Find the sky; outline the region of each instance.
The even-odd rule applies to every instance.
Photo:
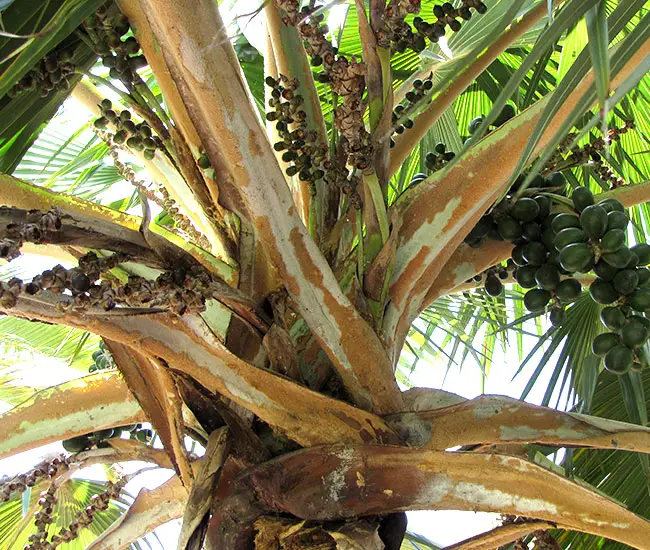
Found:
[[[505,349],[495,349],[493,365],[486,379],[482,378],[480,370],[474,363],[448,369],[446,359],[422,361],[411,377],[411,381],[414,386],[444,389],[467,398],[473,398],[483,393],[507,395],[518,398],[527,382],[535,361],[531,361],[531,366],[513,380],[520,363],[515,346],[509,346]],[[446,511],[409,512],[409,529],[428,538],[440,546],[446,546],[488,530],[498,525],[498,516],[494,514]],[[35,464],[45,455],[63,450],[59,442],[0,461],[0,476],[23,472],[31,464]],[[134,496],[142,488],[154,488],[168,479],[172,473],[166,469],[139,475],[127,485],[126,490]],[[259,48],[264,48],[261,16],[247,23],[243,18],[237,21],[250,43]],[[42,363],[41,376],[50,376],[46,383],[56,384],[78,376],[78,371],[57,364],[55,369],[49,369],[47,363]],[[175,549],[180,526],[179,521],[174,521],[155,529],[164,549]],[[225,12],[225,19],[252,12],[259,4],[259,0],[238,0],[229,15]],[[543,376],[527,398],[529,402],[540,404],[548,377]],[[78,105],[72,104],[66,109],[67,115],[58,120],[58,124],[67,124],[66,116],[73,118],[85,116]],[[83,478],[105,480],[104,472],[99,466],[83,471]],[[336,21],[341,19],[342,12],[340,7],[335,7],[329,23],[332,29],[336,28]],[[137,471],[143,464],[134,464],[128,467],[128,471]],[[525,341],[525,347],[529,349],[535,341],[528,337]],[[26,377],[35,375],[25,362]],[[8,408],[0,402],[0,412]]]

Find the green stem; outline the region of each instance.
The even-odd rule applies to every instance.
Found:
[[[377,176],[374,172],[363,176],[367,188],[370,192],[379,226],[382,243],[383,244],[389,239],[389,225],[386,207],[382,191]]]
[[[362,212],[359,208],[356,212],[356,224],[358,244],[357,245],[358,269],[358,277],[361,285],[363,288],[363,277],[365,270],[364,248],[363,243],[363,235]]]

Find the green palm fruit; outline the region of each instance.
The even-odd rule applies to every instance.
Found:
[[[626,229],[629,222],[629,218],[625,212],[615,211],[610,211],[607,216],[608,218],[608,223],[607,230],[619,229],[624,231]]]
[[[548,264],[544,264],[538,269],[535,275],[536,282],[539,287],[545,290],[555,290],[560,282],[560,273],[558,269],[552,265]]]
[[[586,207],[582,212],[580,216],[580,224],[588,238],[601,238],[605,233],[607,229],[607,212],[600,205],[592,205]]]
[[[87,449],[90,445],[90,440],[87,435],[83,435],[75,437],[62,441],[62,445],[65,450],[72,453],[76,453],[81,452]]]
[[[494,123],[495,126],[500,126],[515,116],[516,112],[514,107],[510,104],[506,104],[501,111],[495,120]]]
[[[596,279],[590,286],[590,295],[594,301],[600,304],[609,304],[614,302],[620,298],[620,293],[616,290],[611,282],[604,281]]]
[[[555,247],[559,252],[566,246],[576,243],[582,243],[586,242],[586,237],[584,231],[581,229],[572,227],[564,229],[555,235],[553,242]]]
[[[537,283],[536,280],[535,275],[538,268],[534,266],[524,266],[518,268],[515,275],[517,282],[521,287],[526,289],[535,287]]]
[[[514,241],[518,239],[522,236],[522,230],[521,226],[518,221],[509,216],[503,216],[498,222],[497,226],[499,234],[504,240],[509,241]]]
[[[580,272],[594,260],[593,252],[587,244],[581,243],[576,243],[564,246],[560,252],[559,258],[561,266],[569,272]]]
[[[632,364],[634,355],[631,349],[623,345],[617,345],[610,350],[605,357],[604,366],[609,371],[616,374],[624,374],[629,371]]]
[[[551,201],[547,196],[537,195],[534,199],[538,204],[540,208],[539,213],[537,219],[541,221],[547,218],[550,214],[551,205]]]
[[[628,295],[635,291],[637,287],[639,279],[636,269],[624,269],[617,273],[613,280],[613,286],[621,295]]]
[[[540,241],[542,237],[542,232],[541,228],[539,224],[535,222],[526,222],[522,227],[522,236],[525,240],[529,242]]]
[[[632,259],[632,254],[629,248],[625,246],[623,246],[617,250],[618,251],[605,253],[602,256],[602,260],[609,264],[611,266],[620,269],[626,268]]]
[[[559,327],[563,325],[565,321],[566,317],[566,310],[562,307],[553,307],[550,313],[549,319],[553,327]]]
[[[548,253],[545,246],[540,242],[532,242],[525,245],[523,249],[523,257],[527,262],[529,264],[538,266],[543,264],[546,260]]]
[[[475,133],[478,129],[483,121],[483,118],[484,117],[480,116],[475,118],[469,123],[468,127],[468,131],[471,135]]]
[[[516,201],[510,210],[510,215],[515,219],[524,222],[529,222],[534,220],[538,215],[540,211],[540,207],[536,200],[525,197]]]
[[[627,319],[619,307],[608,306],[602,309],[600,317],[601,321],[606,328],[613,331],[617,331],[621,329],[625,324]]]
[[[621,330],[621,339],[623,344],[630,348],[635,348],[643,345],[647,340],[650,335],[648,328],[645,323],[639,321],[638,319],[630,318],[623,328]]]
[[[568,278],[560,281],[555,290],[556,295],[559,300],[564,303],[568,303],[576,300],[582,291],[582,287],[579,281],[573,278]]]
[[[539,312],[543,311],[551,299],[551,293],[546,290],[534,288],[527,292],[524,297],[524,304],[527,309],[532,312]]]
[[[640,243],[633,246],[630,250],[638,256],[639,260],[637,265],[645,266],[650,264],[650,245],[644,243]]]
[[[526,261],[523,257],[523,245],[518,245],[513,248],[511,255],[513,262],[518,266],[523,266],[528,265]]]
[[[595,337],[592,343],[592,351],[596,356],[604,357],[611,349],[620,344],[620,339],[619,335],[613,332],[609,332],[603,333]]]
[[[487,294],[493,297],[497,297],[502,293],[503,289],[503,285],[497,276],[493,274],[489,274],[486,278],[484,287]]]
[[[628,305],[637,311],[645,312],[650,310],[650,289],[641,288],[632,293],[628,298]]]
[[[578,212],[582,212],[585,208],[594,204],[594,197],[591,191],[587,187],[581,186],[575,188],[571,197],[573,203],[575,208]]]
[[[625,243],[625,234],[623,230],[617,229],[611,229],[606,232],[602,238],[600,244],[600,249],[604,252],[614,252],[621,248]]]
[[[579,228],[581,227],[580,220],[577,215],[565,213],[560,213],[553,218],[551,225],[552,228],[555,233],[559,233],[561,230],[572,227]]]
[[[608,212],[617,211],[625,213],[625,208],[620,201],[611,198],[607,198],[602,200],[596,203]]]

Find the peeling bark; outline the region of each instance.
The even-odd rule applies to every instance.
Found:
[[[487,532],[444,548],[444,550],[493,550],[524,537],[536,531],[553,529],[557,526],[548,522],[538,521],[524,521],[524,522],[500,526]]]
[[[0,458],[32,449],[45,444],[86,434],[98,430],[146,421],[145,415],[118,372],[110,371],[86,376],[39,392],[22,404],[0,415],[0,431],[3,435],[0,444]]]
[[[441,450],[460,445],[536,443],[561,447],[579,447],[633,451],[650,454],[650,429],[642,426],[574,413],[567,413],[502,396],[482,396],[475,399],[443,408],[386,416],[387,423],[408,443],[413,446]]]
[[[316,447],[283,456],[243,473],[234,483],[236,489],[223,503],[220,514],[231,517],[231,522],[214,523],[209,533],[213,547],[238,548],[251,534],[235,527],[236,514],[244,503],[256,501],[263,510],[292,514],[298,518],[323,521],[400,511],[425,509],[442,510],[446,509],[496,512],[538,518],[565,528],[601,536],[644,550],[650,537],[650,523],[594,492],[526,460],[508,456],[426,451],[395,447],[334,445],[326,447]]]
[[[221,167],[232,176],[243,196],[246,211],[279,274],[300,311],[340,374],[347,389],[357,404],[381,414],[401,409],[400,394],[385,351],[379,339],[346,298],[326,261],[309,235],[299,216],[286,183],[257,114],[254,110],[237,59],[225,33],[216,5],[208,2],[141,0],[148,18],[180,93],[214,166]]]

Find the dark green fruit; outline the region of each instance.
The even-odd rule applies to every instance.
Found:
[[[122,144],[126,142],[127,138],[127,134],[124,130],[120,130],[115,133],[113,137],[113,141],[117,144]]]
[[[621,310],[616,307],[610,306],[604,308],[601,312],[600,319],[604,326],[610,330],[617,331],[621,329],[625,324],[627,319]]]
[[[527,263],[523,256],[523,245],[518,245],[513,248],[511,255],[512,259],[517,266],[525,266]]]
[[[557,268],[549,264],[543,264],[537,271],[535,277],[538,286],[543,289],[548,290],[554,290],[560,282],[560,273]]]
[[[155,157],[155,150],[150,149],[146,149],[143,153],[144,158],[147,160],[153,160]]]
[[[553,218],[551,225],[552,228],[555,233],[558,233],[564,229],[572,227],[579,228],[581,227],[580,220],[576,215],[572,214],[565,213],[561,213]]]
[[[112,429],[105,429],[103,430],[94,431],[93,436],[96,441],[106,440],[114,436],[114,430]]]
[[[566,178],[562,173],[558,172],[554,172],[546,176],[546,183],[548,187],[552,187],[563,188],[566,184]]]
[[[548,253],[545,246],[540,242],[532,242],[525,245],[523,249],[523,257],[530,265],[537,266],[542,265],[546,260]]]
[[[87,435],[83,435],[81,436],[75,437],[62,441],[62,445],[65,450],[69,452],[74,453],[80,452],[88,448],[90,444],[90,441]]]
[[[600,243],[600,247],[603,252],[614,252],[621,248],[625,243],[625,234],[623,230],[617,229],[611,229],[606,232],[602,238]]]
[[[603,357],[613,348],[620,343],[619,335],[613,332],[610,332],[601,334],[595,337],[592,343],[592,351],[595,355]]]
[[[632,259],[632,254],[629,248],[625,246],[623,246],[614,252],[604,253],[602,256],[602,260],[603,260],[613,267],[620,269],[626,268]]]
[[[549,216],[551,207],[551,200],[545,196],[539,195],[534,198],[539,205],[540,209],[538,216],[538,220],[543,220]]]
[[[607,213],[601,206],[595,205],[585,207],[580,216],[580,224],[588,237],[595,238],[601,238],[605,233],[607,229]]]
[[[469,234],[468,237],[472,239],[479,239],[485,237],[493,227],[494,223],[491,216],[483,216],[477,223]]]
[[[644,243],[640,243],[633,246],[630,250],[638,256],[639,260],[637,265],[644,266],[650,264],[650,245]]]
[[[616,290],[611,282],[596,280],[590,286],[590,294],[595,302],[602,304],[609,304],[619,299],[620,295]]]
[[[534,266],[524,266],[517,269],[515,277],[518,283],[521,287],[526,289],[535,287],[537,284],[535,276],[538,268]]]
[[[582,229],[571,227],[573,228],[567,228],[562,230],[558,233],[555,236],[553,243],[556,249],[560,251],[566,246],[576,243],[583,243],[587,240],[584,232]]]
[[[595,265],[593,269],[594,273],[600,278],[606,281],[612,281],[618,272],[618,268],[612,266],[605,261],[599,260]]]
[[[207,154],[203,154],[198,158],[197,163],[201,169],[207,169],[211,167],[211,163],[209,158]]]
[[[515,116],[516,112],[514,107],[510,104],[506,104],[500,113],[495,120],[494,123],[495,126],[500,126]]]
[[[573,203],[575,208],[578,212],[582,212],[585,208],[594,204],[594,197],[591,191],[587,187],[582,186],[575,188],[571,197]]]
[[[612,211],[608,213],[608,230],[616,229],[625,230],[629,222],[629,218],[625,212],[616,211]]]
[[[540,312],[544,310],[551,298],[551,294],[549,291],[541,289],[532,289],[527,292],[524,297],[524,304],[527,309],[532,312]]]
[[[503,289],[503,285],[499,279],[499,278],[492,274],[487,276],[484,287],[487,294],[493,297],[497,297],[502,293]]]
[[[141,442],[145,443],[151,440],[153,434],[152,430],[148,429],[141,429],[143,430],[139,430],[134,433],[136,439]]]
[[[605,357],[604,366],[609,371],[618,374],[625,374],[631,367],[633,360],[633,353],[631,349],[622,345],[617,345],[610,350]]]
[[[645,287],[649,285],[650,281],[650,269],[643,267],[637,269],[637,274],[639,278],[638,287]]]
[[[627,304],[631,307],[637,311],[645,312],[650,310],[650,290],[642,288],[644,289],[638,289],[633,293],[629,296]]]
[[[577,280],[572,278],[568,278],[560,281],[555,290],[556,296],[561,302],[568,303],[573,301],[578,298],[582,291],[581,283]]]
[[[498,222],[498,226],[497,224],[499,235],[505,240],[510,241],[514,241],[520,238],[522,234],[522,230],[521,226],[518,221],[509,216],[503,216]]]
[[[575,272],[582,271],[594,259],[592,250],[585,243],[575,243],[564,247],[560,252],[559,258],[561,266],[569,272]]]
[[[635,348],[644,344],[650,335],[650,332],[645,323],[644,323],[632,318],[624,326],[621,331],[621,337],[623,344],[630,348]]]
[[[549,252],[552,252],[557,250],[554,245],[554,241],[556,234],[551,228],[548,228],[543,231],[542,235],[541,240],[544,245]]]
[[[549,317],[551,324],[555,327],[559,327],[563,325],[566,318],[566,311],[562,308],[554,307],[551,311]]]
[[[625,207],[616,199],[609,198],[601,200],[597,204],[608,212],[617,211],[625,213]]]
[[[542,232],[541,228],[539,224],[535,222],[526,222],[522,227],[522,234],[523,238],[530,242],[536,241],[540,241],[542,237]]]
[[[520,199],[514,204],[510,210],[510,215],[517,220],[524,222],[533,221],[538,215],[540,211],[539,204],[534,199],[525,197]]]
[[[476,132],[483,121],[483,118],[484,117],[480,116],[475,118],[469,123],[468,127],[468,131],[470,134],[474,134]]]
[[[635,269],[624,269],[617,273],[613,280],[613,286],[620,294],[625,295],[631,294],[637,287],[639,278]]]

